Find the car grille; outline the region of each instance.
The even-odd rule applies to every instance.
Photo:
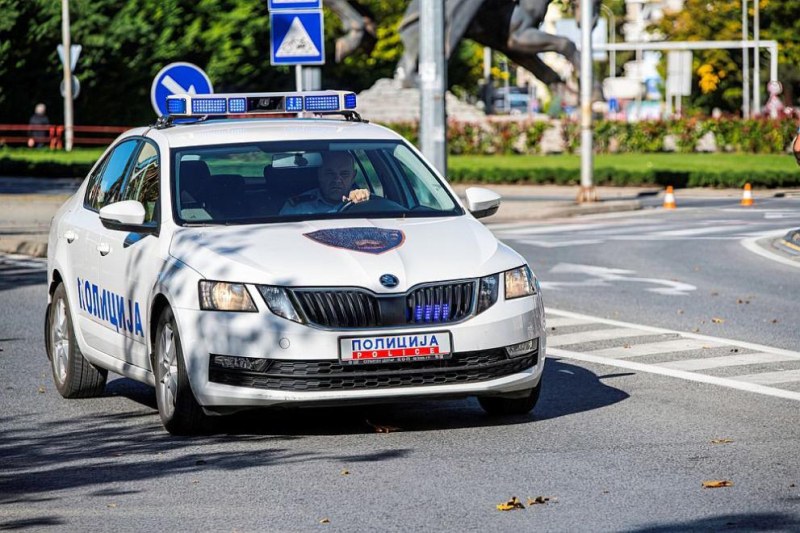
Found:
[[[310,323],[324,327],[347,329],[355,328],[394,327],[406,325],[433,324],[446,324],[460,321],[470,316],[474,310],[475,280],[426,285],[413,289],[405,294],[395,295],[377,295],[362,289],[319,289],[313,288],[289,289],[300,311]]]
[[[209,371],[209,380],[216,383],[253,388],[289,391],[311,391],[354,390],[411,387],[485,381],[517,373],[534,366],[538,363],[538,351],[519,358],[509,359],[503,348],[490,350],[456,353],[449,359],[377,364],[353,365],[343,365],[335,361],[296,360],[270,360],[263,370],[256,372],[220,368],[212,364]]]

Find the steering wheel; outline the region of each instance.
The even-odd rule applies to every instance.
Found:
[[[349,200],[343,203],[336,211],[340,213],[348,211],[354,206],[360,204],[364,204],[370,201],[372,197],[370,197],[360,202],[354,202]]]

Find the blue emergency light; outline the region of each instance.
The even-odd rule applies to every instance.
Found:
[[[270,93],[205,94],[201,95],[179,94],[167,96],[167,111],[169,117],[180,118],[222,115],[278,114],[307,112],[316,113],[344,112],[356,110],[356,95],[350,92],[340,91],[309,91],[304,92]]]

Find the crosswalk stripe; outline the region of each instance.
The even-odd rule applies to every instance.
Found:
[[[778,354],[763,352],[755,352],[757,353],[731,355],[708,358],[666,362],[659,365],[663,367],[688,371],[709,370],[711,369],[767,363],[783,362],[797,359],[789,356]]]
[[[557,328],[560,327],[566,327],[571,326],[589,324],[593,322],[586,319],[575,318],[569,317],[550,317],[548,316],[546,320],[546,324],[548,328],[553,327]]]
[[[614,357],[619,358],[626,358],[658,354],[701,350],[705,348],[711,348],[723,346],[723,344],[692,339],[681,338],[667,341],[633,345],[627,348],[617,347],[585,352],[593,355]]]
[[[793,370],[790,370],[743,375],[731,377],[730,379],[761,385],[765,385],[795,382],[800,381],[800,369]]]
[[[610,340],[615,339],[651,335],[646,331],[638,329],[624,328],[611,328],[609,329],[594,330],[585,332],[560,335],[556,335],[547,338],[547,345],[553,347],[603,340]]]
[[[697,227],[685,229],[662,231],[653,233],[653,235],[660,236],[689,236],[714,233],[721,233],[735,231],[740,228],[737,228],[728,226],[718,227],[707,227]]]

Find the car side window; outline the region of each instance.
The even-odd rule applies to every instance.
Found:
[[[93,178],[89,185],[86,198],[86,207],[93,210],[98,210],[106,205],[119,201],[125,178],[129,172],[135,150],[140,141],[132,139],[120,143],[107,157],[102,169],[98,175],[97,179]]]
[[[135,200],[141,202],[145,209],[144,224],[153,224],[157,222],[158,215],[157,208],[159,196],[160,172],[159,155],[155,146],[146,140],[143,144],[134,164],[129,178],[120,196],[120,200]]]

